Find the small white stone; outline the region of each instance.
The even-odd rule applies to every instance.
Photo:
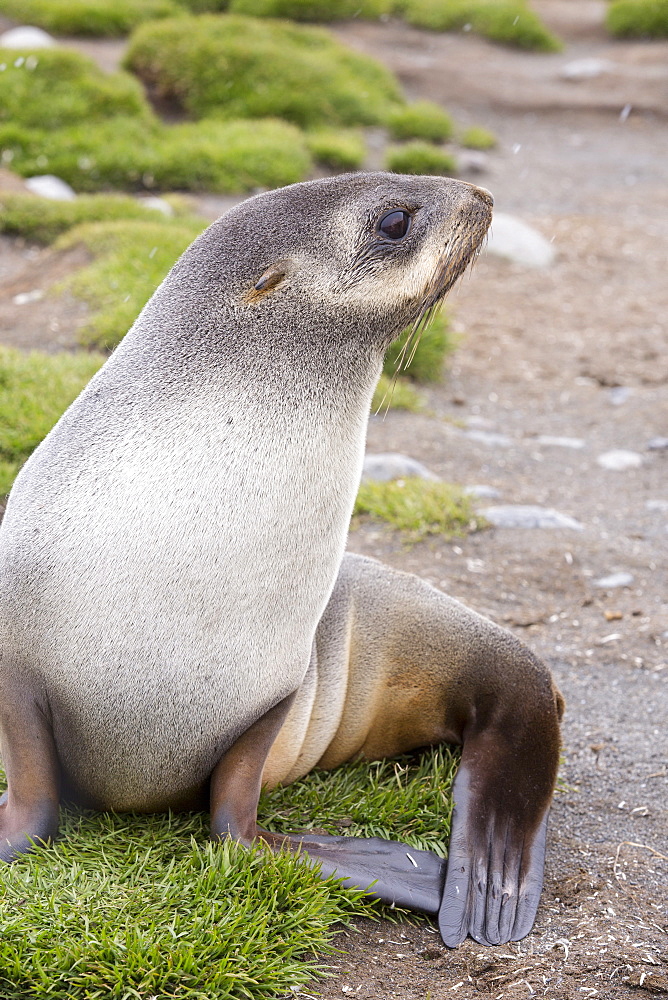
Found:
[[[18,26],[5,32],[0,35],[0,47],[9,49],[30,50],[42,49],[55,46],[57,43],[50,35],[38,27],[28,26]]]
[[[490,446],[505,447],[509,447],[512,443],[512,439],[505,435],[499,433],[480,430],[466,430],[465,435],[471,439]]]
[[[633,583],[634,579],[633,575],[627,572],[617,572],[594,581],[594,586],[605,589],[615,589],[629,586]]]
[[[44,295],[43,289],[35,289],[34,290],[13,296],[12,302],[16,305],[23,305],[38,301],[42,299]]]
[[[531,505],[503,505],[484,509],[480,513],[496,527],[513,528],[566,528],[574,530],[583,530],[583,525],[572,517],[562,514],[554,509]]]
[[[535,440],[539,445],[560,447],[574,449],[582,449],[586,442],[582,439],[576,438],[545,435],[540,435]]]
[[[627,402],[632,394],[632,389],[628,386],[616,386],[609,389],[608,394],[609,402],[613,405],[620,406]]]
[[[481,499],[488,499],[495,500],[501,498],[501,492],[496,488],[486,485],[473,485],[464,488],[464,494],[470,496]]]
[[[362,481],[372,481],[386,482],[406,477],[415,477],[434,481],[440,478],[421,463],[414,459],[399,453],[379,453],[377,454],[367,454],[364,459]]]
[[[42,175],[28,178],[25,182],[27,188],[35,194],[48,199],[53,200],[68,201],[77,199],[76,193],[65,181],[53,175]]]
[[[657,511],[661,512],[668,511],[668,500],[658,499],[647,500],[645,505],[648,510],[653,511]]]
[[[647,444],[647,448],[650,450],[664,450],[668,449],[668,437],[653,437]]]
[[[573,82],[578,82],[593,79],[605,73],[614,71],[615,65],[607,60],[592,58],[584,58],[576,60],[570,61],[559,69],[559,78]]]
[[[163,198],[155,196],[140,197],[138,200],[144,207],[160,212],[167,217],[173,217],[175,213],[173,208],[168,201]]]
[[[485,252],[508,259],[517,264],[535,268],[545,268],[550,266],[555,258],[555,247],[540,233],[525,222],[508,214],[495,212],[493,218]]]
[[[596,460],[599,465],[606,470],[615,471],[622,471],[633,468],[637,468],[643,464],[643,456],[639,453],[622,449],[617,449],[606,452],[599,455]]]

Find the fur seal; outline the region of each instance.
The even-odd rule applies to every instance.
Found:
[[[307,674],[315,632],[336,580],[361,469],[370,402],[385,350],[397,333],[440,301],[473,258],[490,225],[492,198],[486,191],[453,179],[379,174],[340,175],[257,195],[228,212],[197,238],[156,291],[121,344],[27,462],[14,484],[0,532],[0,738],[9,791],[0,806],[0,858],[9,861],[57,832],[59,800],[66,796],[91,807],[144,811],[190,808],[209,793],[212,835],[252,839],[264,760]]]

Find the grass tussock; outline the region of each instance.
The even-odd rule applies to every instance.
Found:
[[[668,37],[668,0],[615,0],[608,7],[606,14],[606,24],[609,31],[613,34],[620,37],[661,38]]]
[[[0,148],[5,163],[24,176],[47,172],[56,174],[82,193],[108,188],[124,190],[180,190],[238,193],[258,187],[276,187],[302,180],[311,169],[311,158],[301,131],[284,121],[206,121],[165,126],[158,122],[119,117],[106,121],[76,125],[53,132],[18,129],[13,125],[0,126]]]
[[[89,59],[71,50],[63,49],[43,49],[33,53],[24,53],[0,48],[0,125],[9,123],[17,128],[51,131],[84,122],[87,128],[90,123],[119,116],[148,119],[151,114],[140,83],[126,72],[104,73]]]
[[[306,135],[306,144],[314,160],[334,170],[357,170],[363,165],[366,155],[366,147],[363,136],[359,132],[349,129],[341,129],[322,128],[309,131]]]
[[[203,220],[175,220],[170,224],[156,220],[155,222],[131,221],[89,223],[79,226],[63,235],[55,245],[55,249],[65,249],[82,244],[92,253],[94,260],[68,277],[62,286],[89,305],[92,311],[80,334],[83,345],[106,351],[116,346],[130,327],[148,299],[177,259],[204,227]]]
[[[311,868],[292,856],[248,851],[229,843],[214,845],[207,842],[208,818],[203,814],[133,816],[64,812],[60,841],[0,870],[0,989],[7,1000],[98,1000],[146,997],[245,1000],[264,1000],[296,990],[317,977],[337,924],[348,922],[353,915],[378,913],[377,905],[363,900],[359,891],[342,889],[335,879],[321,881]],[[459,753],[437,748],[389,762],[348,764],[332,772],[314,772],[301,781],[261,797],[259,822],[278,832],[322,827],[334,833],[401,839],[417,849],[431,849],[444,856],[452,815],[451,789]]]
[[[439,535],[448,538],[460,535],[479,527],[471,501],[459,488],[447,483],[410,477],[390,482],[367,481],[361,484],[355,504],[354,514],[368,516],[387,523],[405,533],[410,541],[416,542],[430,535]]]
[[[179,4],[173,0],[64,0],[0,0],[0,12],[5,16],[24,23],[40,27],[45,30],[56,34],[90,36],[121,36],[127,34],[139,23],[148,19],[173,16],[179,12]]]
[[[422,100],[401,108],[393,110],[388,119],[388,128],[392,137],[398,140],[420,139],[432,142],[441,142],[451,138],[454,130],[454,124],[452,118],[438,105],[430,101]]]
[[[385,166],[387,170],[395,173],[423,175],[450,175],[456,171],[456,160],[454,156],[429,143],[416,140],[401,145],[388,147],[385,158]]]
[[[403,378],[397,378],[386,374],[382,374],[374,392],[371,408],[371,413],[384,413],[386,409],[394,409],[412,412],[421,412],[424,408],[422,398],[409,381]]]
[[[450,331],[447,313],[442,308],[434,313],[420,334],[418,343],[409,366],[408,361],[412,352],[412,347],[406,345],[411,336],[412,327],[405,330],[392,344],[386,354],[383,368],[385,375],[392,376],[397,371],[414,381],[423,383],[438,382],[442,376],[445,359],[455,346],[454,339]]]
[[[497,145],[497,140],[494,134],[490,131],[480,126],[471,126],[463,131],[460,140],[462,146],[466,148],[481,150],[487,150],[492,148]]]
[[[455,31],[467,28],[491,40],[520,48],[548,52],[559,51],[562,47],[560,42],[544,25],[536,13],[529,8],[525,0],[403,0],[402,7],[403,15],[409,24],[437,31]]]
[[[8,492],[21,466],[104,361],[103,356],[86,353],[49,355],[38,352],[27,353],[0,346],[0,498]]]
[[[393,106],[403,103],[397,80],[381,64],[342,45],[328,31],[277,21],[233,15],[173,19],[142,24],[132,35],[125,63],[161,98],[170,100],[194,117],[251,118],[280,117],[301,126],[376,124],[383,122]]]
[[[296,21],[319,22],[329,22],[354,18],[359,19],[375,20],[391,12],[394,5],[391,0],[330,0],[230,0],[229,8],[230,12],[253,16],[282,18]]]

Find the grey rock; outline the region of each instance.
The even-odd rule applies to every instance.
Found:
[[[475,150],[463,150],[458,153],[457,158],[459,173],[480,174],[486,173],[489,169],[489,157],[484,152]]]
[[[5,48],[31,51],[56,46],[56,41],[50,35],[38,27],[30,26],[18,26],[4,32],[0,36],[0,47]]]
[[[618,449],[602,453],[596,459],[598,465],[607,470],[614,471],[624,471],[628,469],[640,467],[643,463],[643,457],[640,453],[622,449]]]
[[[668,500],[658,499],[647,500],[645,505],[648,510],[653,511],[665,512],[668,511]]]
[[[573,82],[579,82],[593,79],[604,74],[615,70],[615,64],[607,60],[595,58],[583,58],[568,62],[559,69],[558,74],[561,79],[567,80]]]
[[[535,440],[538,445],[551,446],[575,449],[583,449],[586,443],[584,439],[558,436],[544,435],[540,435]]]
[[[505,447],[509,447],[512,443],[512,439],[505,435],[498,433],[489,431],[473,429],[463,432],[467,437],[478,442],[492,446]]]
[[[583,525],[575,519],[550,508],[546,508],[535,505],[503,505],[484,509],[480,513],[496,527],[515,528],[566,528],[574,530],[583,530]]]
[[[376,454],[367,454],[364,459],[362,481],[370,480],[384,482],[402,478],[417,477],[434,481],[440,479],[419,461],[398,453],[380,453]]]
[[[41,300],[44,296],[44,291],[41,289],[35,289],[28,292],[19,293],[13,296],[12,301],[14,305],[26,305]]]
[[[494,255],[499,256],[521,265],[534,268],[548,268],[555,260],[555,248],[543,235],[521,220],[508,214],[495,212],[485,251]]]
[[[464,494],[475,498],[496,500],[501,498],[501,492],[497,489],[487,485],[472,485],[464,488]]]
[[[652,450],[664,450],[668,449],[668,437],[653,437],[647,444],[647,449]]]
[[[618,406],[622,405],[628,401],[632,394],[632,389],[627,386],[616,386],[609,389],[608,394],[609,402],[613,405]]]
[[[629,586],[633,583],[634,579],[633,575],[627,572],[617,572],[598,579],[594,582],[594,586],[605,589],[615,589]]]
[[[41,175],[28,178],[25,183],[27,188],[35,194],[51,200],[60,200],[64,201],[75,200],[77,196],[74,190],[63,180],[53,175]]]

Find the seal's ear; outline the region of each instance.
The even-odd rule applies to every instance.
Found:
[[[288,261],[280,261],[271,265],[267,268],[254,285],[245,295],[245,301],[249,303],[255,303],[272,291],[283,282],[290,269]]]

